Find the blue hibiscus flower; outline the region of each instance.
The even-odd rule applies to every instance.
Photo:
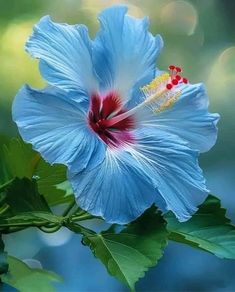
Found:
[[[203,84],[190,85],[181,75],[181,69],[172,65],[169,73],[160,72],[155,65],[156,59],[163,46],[163,41],[158,34],[155,38],[148,30],[149,23],[147,18],[137,19],[126,14],[128,9],[122,5],[105,9],[99,16],[101,28],[93,41],[89,38],[86,26],[53,23],[48,16],[42,18],[34,28],[34,32],[26,44],[26,50],[34,57],[40,59],[40,72],[50,85],[42,90],[33,89],[26,85],[18,92],[13,105],[13,117],[24,140],[30,143],[50,163],[62,163],[68,166],[68,177],[72,185],[77,202],[82,208],[94,215],[102,216],[107,222],[126,223],[136,218],[154,203],[163,211],[172,210],[180,221],[186,221],[197,209],[198,204],[204,200],[208,192],[202,172],[198,165],[198,154],[210,149],[216,141],[218,115],[208,113],[208,99]]]

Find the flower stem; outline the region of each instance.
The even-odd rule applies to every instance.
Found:
[[[3,227],[10,227],[8,228],[15,227],[38,227],[43,226],[49,223],[47,222],[49,221],[44,221],[46,222],[23,222],[7,223],[0,223],[0,228]]]
[[[64,217],[66,217],[76,204],[75,200],[73,200],[67,207],[64,211],[62,215]]]
[[[11,222],[7,222],[7,219],[0,223],[0,233],[5,234],[13,233],[27,228],[34,227],[38,228],[42,231],[48,233],[52,233],[57,231],[63,226],[69,229],[76,229],[76,232],[83,234],[92,234],[93,231],[89,230],[84,227],[79,225],[77,222],[94,218],[93,216],[80,208],[76,208],[75,212],[70,213],[76,205],[76,201],[74,199],[65,209],[62,216],[58,216],[58,222],[54,221],[50,221],[50,217],[48,220],[43,220],[39,221],[35,220],[27,222]],[[7,185],[11,183],[9,182]],[[6,187],[6,183],[5,185],[4,187]],[[9,220],[10,221],[10,217]]]
[[[76,215],[71,217],[71,221],[75,222],[77,221],[81,221],[90,219],[94,219],[95,217],[90,214],[86,213],[87,214],[78,215],[78,216]]]
[[[52,224],[48,226],[44,226],[38,227],[40,230],[46,233],[53,233],[59,230],[62,226],[63,225],[54,224]]]

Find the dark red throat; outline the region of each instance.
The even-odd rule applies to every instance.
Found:
[[[111,92],[104,96],[101,96],[97,93],[92,94],[90,101],[90,109],[88,115],[88,120],[89,124],[92,129],[107,145],[115,147],[119,147],[128,143],[134,143],[134,137],[132,131],[135,125],[134,117],[132,116],[126,118],[116,123],[113,123],[113,118],[128,111],[122,107],[122,103],[119,95],[115,92]]]

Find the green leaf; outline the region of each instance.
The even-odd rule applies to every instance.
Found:
[[[0,162],[1,160],[0,167],[0,186],[4,184],[11,179],[11,174],[10,176],[9,169],[7,167],[7,163],[6,159],[4,155],[3,145],[7,143],[9,140],[9,138],[5,136],[1,135],[0,136]]]
[[[3,152],[6,163],[7,161],[7,166],[6,166],[11,176],[11,178],[17,177],[21,178],[26,177],[30,179],[32,176],[34,168],[38,158],[37,158],[35,153],[32,149],[31,145],[24,143],[21,139],[13,138],[13,140],[12,138],[8,144],[9,145],[3,145]],[[40,160],[40,155],[39,158]]]
[[[7,188],[6,186],[5,192],[0,194],[0,230],[5,233],[10,232],[16,228],[22,229],[31,226],[37,226],[48,225],[48,223],[55,223],[59,225],[59,222],[62,222],[60,217],[52,214],[50,209],[48,205],[43,196],[38,193],[36,182],[34,180],[32,181],[26,178],[21,179],[15,178],[11,184]]]
[[[171,213],[166,214],[165,218],[168,224],[167,227],[170,232],[169,239],[182,243],[187,244],[191,246],[196,247],[214,254],[220,258],[235,259],[235,226],[231,225],[230,221],[225,215],[226,211],[221,207],[219,199],[211,195],[207,199],[199,208],[196,214],[193,215],[191,219],[183,223],[179,223],[175,216]]]
[[[7,163],[5,158],[4,155],[3,149],[0,146],[0,162],[1,160],[0,167],[0,187],[10,180],[11,180],[12,177],[7,167]]]
[[[46,162],[41,158],[38,164],[34,171],[34,176],[37,180],[39,192],[44,195],[49,205],[55,205],[72,201],[73,199],[72,192],[70,192],[70,186],[68,182],[66,184],[66,166],[58,164],[53,165],[53,166]]]
[[[115,233],[113,227],[100,234],[92,233],[77,229],[77,231],[83,233],[83,243],[89,246],[96,257],[101,260],[106,267],[109,273],[128,286],[132,290],[134,290],[134,286],[139,278],[143,277],[148,268],[153,267],[162,256],[163,254],[163,248],[166,246],[168,234],[166,230],[165,222],[160,214],[155,212],[157,208],[153,207],[148,210],[138,219],[126,227],[119,233]]]
[[[16,215],[19,213],[31,211],[41,211],[50,212],[50,210],[43,196],[38,193],[36,182],[34,180],[32,181],[26,178],[21,179],[17,178],[15,178],[11,185],[6,189],[5,202],[10,208],[12,215]]]
[[[56,274],[42,269],[33,269],[29,267],[23,262],[16,258],[9,256],[8,255],[9,269],[8,273],[1,275],[1,281],[9,285],[22,292],[30,292],[34,291],[47,292],[55,291],[54,287],[52,286],[52,282],[63,282],[62,278]]]
[[[55,205],[72,201],[73,199],[71,188],[68,183],[64,183],[66,180],[66,168],[64,165],[54,164],[56,165],[51,165],[42,159],[38,152],[33,150],[31,145],[26,143],[21,139],[13,138],[6,144],[0,146],[0,158],[1,162],[0,171],[0,186],[12,179],[16,177],[22,178],[26,177],[30,179],[34,178],[37,179],[38,188],[40,193],[44,195],[49,205]]]
[[[7,254],[4,250],[4,243],[0,235],[0,275],[6,272],[7,272],[8,269]]]

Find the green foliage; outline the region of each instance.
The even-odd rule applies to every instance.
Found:
[[[49,205],[55,205],[72,201],[73,197],[68,184],[64,184],[61,188],[60,185],[66,181],[66,167],[62,165],[56,164],[52,166],[41,158],[39,154],[33,150],[30,144],[26,144],[22,139],[18,138],[14,138],[6,143],[0,146],[0,158],[1,162],[0,171],[0,187],[12,179],[16,177],[21,178],[25,177],[31,179],[35,178],[37,181],[39,191],[45,198]]]
[[[37,285],[37,291],[44,292],[50,292],[55,291],[54,287],[52,286],[52,282],[61,282],[63,279],[56,274],[42,269],[33,269],[29,267],[23,262],[13,257],[9,256],[8,259],[9,267],[9,271],[1,276],[2,282],[7,284],[13,287],[22,292],[30,292],[35,291],[35,285]]]
[[[36,183],[34,180],[30,180],[26,178],[18,179],[20,178],[15,178],[11,185],[6,189],[5,194],[5,202],[10,208],[11,212],[15,215],[19,213],[31,211],[43,211],[50,212],[50,210],[43,196],[39,194]]]
[[[59,226],[60,228],[63,217],[57,216],[51,213],[51,211],[46,201],[43,196],[38,193],[36,181],[28,178],[16,178],[11,181],[11,183],[4,188],[4,192],[1,194],[0,207],[0,230],[4,233],[9,233],[33,226],[41,227]],[[32,269],[16,258],[11,257],[7,257],[4,251],[4,245],[1,239],[0,244],[0,265],[1,281],[21,291],[33,291],[36,281],[37,287],[40,291],[55,291],[49,282],[61,280],[58,276],[53,273],[44,270]],[[9,269],[7,272],[8,265],[9,263]]]
[[[3,145],[3,152],[5,159],[6,163],[7,162],[6,166],[11,177],[11,178],[16,177],[17,177],[21,178],[26,177],[30,179],[32,177],[34,168],[36,163],[37,163],[36,155],[34,151],[32,151],[31,145],[25,143],[20,139],[14,138],[10,140],[10,141],[7,145]]]
[[[94,254],[105,266],[108,272],[126,285],[132,290],[134,290],[134,286],[139,278],[143,277],[148,268],[153,267],[162,256],[164,247],[166,246],[168,233],[167,232],[165,222],[160,214],[155,212],[157,208],[153,207],[148,210],[138,219],[123,229],[120,233],[116,233],[113,226],[106,231],[99,234],[92,232],[88,233],[79,229],[75,230],[83,233],[83,243],[89,246]]]
[[[63,217],[57,216],[49,213],[37,212],[29,212],[27,213],[22,213],[15,216],[0,220],[0,226],[1,224],[0,230],[5,233],[11,233],[9,232],[19,231],[29,227],[35,227],[42,228],[43,231],[47,230],[51,231],[52,230],[53,232],[59,229],[63,224]]]
[[[182,243],[187,244],[193,247],[197,247],[201,249],[209,252],[221,258],[235,259],[235,226],[231,225],[230,220],[226,218],[225,213],[226,213],[225,209],[221,208],[220,200],[215,197],[210,195],[206,200],[199,208],[197,212],[189,221],[182,223],[178,222],[178,221],[172,213],[168,213],[165,217],[167,221],[168,225],[168,229],[170,232],[170,239]]]
[[[7,167],[8,164],[4,153],[3,146],[5,142],[6,144],[8,140],[9,139],[5,136],[0,135],[0,143],[1,141],[0,148],[0,162],[1,160],[0,167],[0,186],[4,184],[6,182],[11,179],[11,177],[9,173],[9,171]]]
[[[4,193],[1,194],[2,198],[0,202],[0,231],[5,233],[9,233],[14,231],[18,231],[33,226],[41,228],[53,228],[53,230],[59,229],[63,224],[65,217],[61,216],[54,215],[51,211],[46,201],[42,195],[40,195],[37,189],[37,185],[35,181],[24,178],[23,179],[15,178],[10,185],[6,188]]]
[[[44,195],[49,205],[55,205],[72,201],[73,199],[72,192],[68,191],[70,187],[69,183],[66,180],[66,168],[64,165],[56,164],[52,166],[48,163],[41,159],[40,159],[34,171],[34,176],[37,180],[39,192]]]

